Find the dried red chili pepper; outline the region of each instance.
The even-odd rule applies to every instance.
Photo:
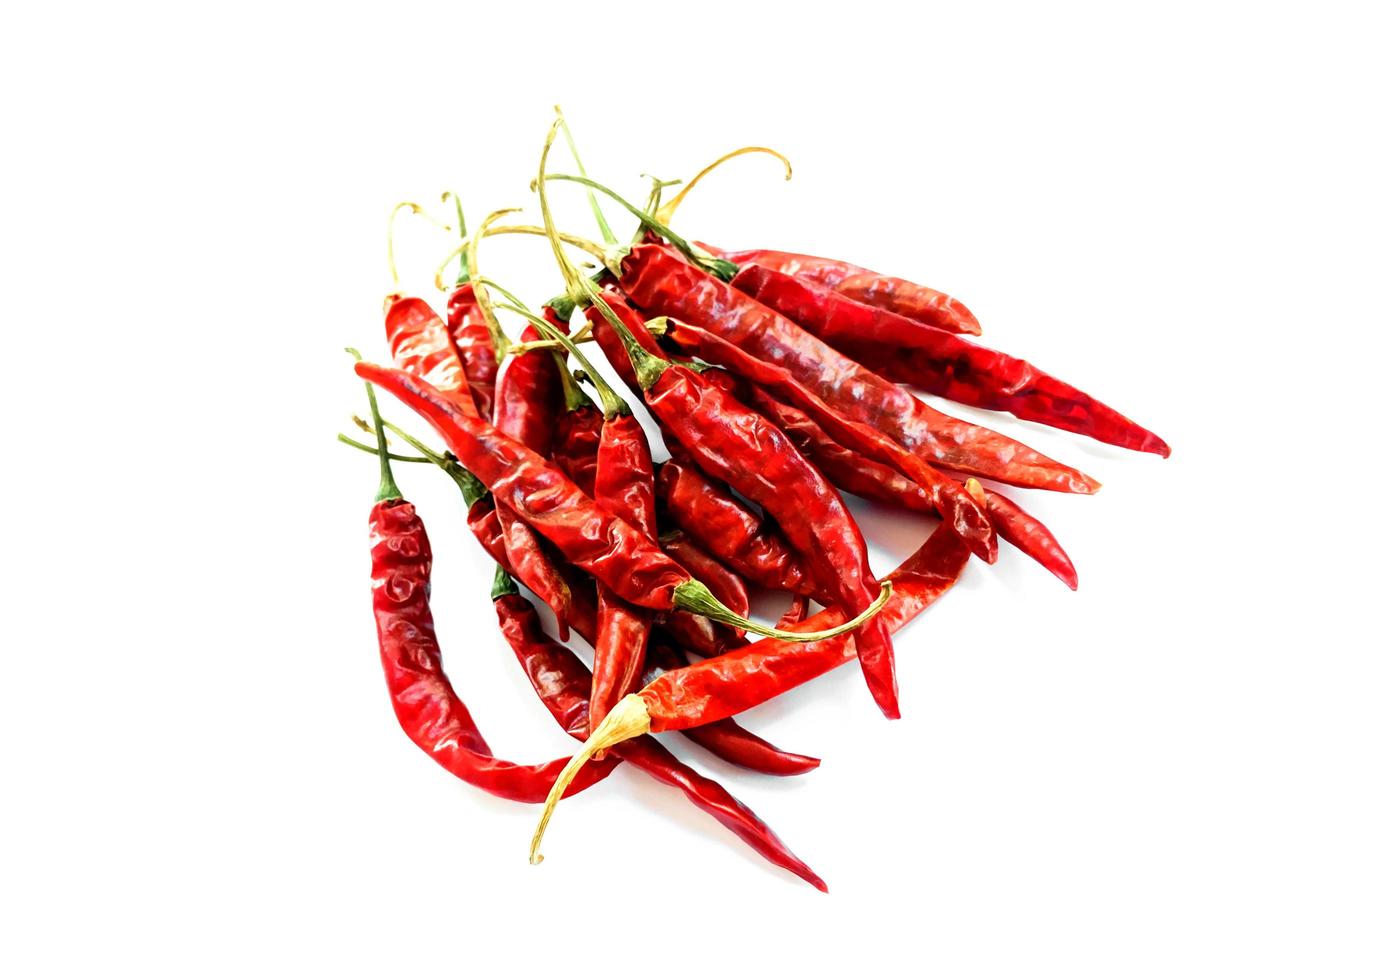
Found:
[[[810,577],[802,562],[777,530],[767,526],[721,484],[712,481],[692,465],[673,458],[661,466],[657,474],[659,501],[670,519],[697,540],[704,541],[706,549],[737,574],[765,588],[809,595],[826,605],[829,597]]]
[[[420,299],[392,294],[385,299],[384,308],[386,338],[395,363],[402,369],[423,378],[453,399],[464,412],[480,414],[471,394],[464,369],[446,326],[426,302]]]
[[[554,424],[562,397],[554,358],[545,350],[533,350],[515,356],[506,363],[497,380],[494,425],[503,434],[514,439],[541,456],[549,457]],[[554,613],[561,638],[568,639],[568,605],[573,600],[567,583],[529,524],[514,512],[510,506],[498,499],[499,519],[512,566],[517,570],[531,590],[541,597]],[[538,339],[538,335],[528,327],[521,339],[526,342]]]
[[[1046,526],[1005,496],[983,488],[975,479],[968,481],[969,490],[976,496],[984,498],[990,515],[999,535],[1047,569],[1072,590],[1077,590],[1078,576],[1072,561]]]
[[[888,311],[866,306],[819,284],[753,265],[743,268],[731,285],[786,317],[860,363],[893,380],[912,383],[936,395],[984,409],[1007,411],[1018,417],[1084,435],[1121,447],[1168,456],[1171,449],[1159,437],[1082,391],[1021,360]]]
[[[852,361],[783,316],[701,270],[662,246],[638,245],[622,261],[621,285],[630,300],[650,316],[668,315],[703,328],[754,355],[786,368],[795,379],[843,415],[882,431],[933,464],[1014,485],[1071,492],[1093,493],[1100,485],[1087,476],[996,432],[941,414],[900,387]]]
[[[461,463],[559,549],[567,560],[589,572],[631,603],[653,609],[683,608],[761,635],[804,641],[817,638],[809,635],[784,633],[739,617],[719,603],[707,589],[629,525],[605,512],[554,466],[483,421],[465,415],[428,384],[404,372],[363,362],[355,365],[359,376],[389,391],[437,429]],[[839,628],[840,632],[854,631],[878,613],[879,601]]]
[[[982,334],[980,324],[965,305],[942,292],[900,278],[884,276],[851,263],[802,254],[762,249],[734,251],[717,250],[702,244],[706,250],[740,266],[751,264],[821,284],[865,305],[890,311],[947,332],[975,335]]]
[[[744,728],[731,718],[685,730],[680,733],[719,758],[733,765],[774,776],[791,776],[808,772],[820,765],[819,759],[782,750]],[[648,684],[667,671],[686,667],[690,664],[683,654],[663,643],[653,642],[648,653],[648,666],[644,678]]]
[[[661,535],[659,541],[664,551],[709,587],[719,600],[742,615],[747,615],[749,610],[749,595],[743,578],[729,569],[682,530],[674,528]]]
[[[781,648],[764,640],[722,656],[663,674],[639,692],[623,699],[574,757],[572,765],[580,765],[599,749],[624,746],[650,731],[679,730],[728,718],[795,688],[855,657],[854,645],[848,638]],[[944,523],[890,577],[895,594],[880,617],[892,632],[900,628],[922,612],[953,585],[971,555],[964,542]],[[567,770],[546,804],[532,841],[532,858],[537,854],[544,832],[571,774]],[[820,623],[840,615],[834,608],[826,609],[807,620],[806,624]]]
[[[592,684],[588,669],[566,648],[544,635],[533,607],[519,595],[498,584],[493,591],[500,626],[540,698],[562,728],[579,740],[587,736],[587,708]],[[761,819],[714,780],[702,776],[676,759],[654,738],[638,738],[618,747],[617,755],[661,783],[680,789],[693,804],[716,819],[770,862],[789,871],[825,893],[827,886],[815,872],[793,854]],[[538,857],[532,850],[532,863]]]
[[[754,385],[766,389],[801,410],[839,444],[896,470],[926,493],[939,511],[965,539],[976,555],[989,562],[996,560],[996,537],[988,518],[962,485],[934,469],[912,452],[879,431],[850,419],[836,411],[802,385],[784,368],[761,360],[725,340],[699,328],[672,321],[666,335],[683,350],[727,369]]]
[[[570,760],[563,758],[539,765],[521,765],[497,758],[444,673],[429,602],[432,555],[427,532],[413,505],[405,500],[392,478],[383,431],[371,392],[371,410],[374,417],[381,462],[381,485],[369,517],[374,613],[383,669],[396,717],[409,738],[439,764],[465,782],[503,798],[532,803],[543,801]],[[614,766],[609,760],[585,770],[583,788],[607,776]]]
[[[900,473],[836,442],[805,412],[778,399],[760,388],[752,387],[741,396],[745,401],[780,427],[799,450],[841,490],[874,501],[918,512],[936,512],[934,501],[925,490]]]
[[[623,323],[613,313],[611,325],[624,342],[648,407],[702,469],[754,500],[774,517],[810,572],[852,617],[876,602],[881,590],[871,572],[864,538],[841,497],[774,425],[699,374],[646,352]],[[898,717],[897,691],[889,632],[874,621],[854,634],[863,672],[875,701],[888,717]],[[600,302],[598,308],[608,317],[612,309]]]

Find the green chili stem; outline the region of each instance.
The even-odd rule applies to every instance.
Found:
[[[634,370],[639,387],[644,391],[653,387],[670,364],[667,360],[657,357],[644,349],[608,304],[601,299],[596,293],[590,292],[589,299],[609,323],[623,345]]]
[[[445,202],[450,197],[454,200],[460,239],[467,239],[468,235],[463,207],[460,196],[454,191],[444,191],[441,198]],[[459,255],[459,272],[456,285],[460,286],[470,282],[470,267],[466,253],[463,249]]]
[[[548,337],[563,345],[567,351],[577,358],[599,398],[604,416],[610,419],[622,414],[630,414],[630,407],[607,383],[573,341],[546,321],[540,318],[531,317],[531,321]]]
[[[589,202],[604,241],[608,246],[616,245],[618,241],[609,226],[602,211],[595,195],[590,191],[589,196]],[[568,147],[581,176],[588,176],[585,169],[567,123],[560,107],[557,104],[554,108]]]
[[[378,456],[379,451],[376,447],[367,445],[342,434],[337,434],[337,441],[370,454]],[[424,457],[408,456],[390,452],[386,454],[390,460],[409,463],[423,463],[430,464],[435,461]]]
[[[539,181],[561,180],[577,183],[597,190],[614,199],[634,215],[645,226],[676,247],[690,262],[726,282],[738,273],[738,266],[727,260],[701,254],[689,241],[680,236],[663,223],[637,208],[614,191],[588,178],[565,174],[540,174]]]
[[[669,224],[673,217],[675,211],[683,200],[703,178],[731,159],[749,153],[763,153],[775,157],[785,165],[785,180],[790,181],[792,176],[791,163],[785,156],[770,148],[759,146],[746,146],[730,152],[722,156],[697,173],[671,200],[655,212],[656,220]]]
[[[391,422],[383,421],[382,425],[424,455],[428,462],[432,462],[445,472],[457,485],[468,508],[488,492],[486,487],[452,455],[436,452],[414,437]],[[354,417],[353,421],[362,429],[369,428],[362,418]]]
[[[510,575],[503,566],[498,563],[492,584],[490,596],[493,601],[503,596],[520,594],[518,589]]]
[[[402,499],[402,495],[393,478],[388,456],[387,441],[384,431],[383,421],[379,413],[375,392],[372,385],[366,381],[365,387],[367,391],[376,442],[380,461],[380,485],[375,502],[393,499]],[[347,347],[346,351],[358,361],[364,360],[357,349]]]

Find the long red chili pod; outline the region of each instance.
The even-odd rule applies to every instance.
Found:
[[[549,456],[555,420],[559,414],[561,394],[556,363],[548,351],[539,349],[525,352],[509,360],[498,376],[493,423],[499,431],[544,457]],[[551,557],[544,550],[534,530],[506,504],[498,500],[499,518],[511,563],[531,590],[541,597],[554,613],[561,638],[568,638],[568,605],[573,600],[567,583]],[[528,326],[521,339],[528,342],[539,338]]]
[[[747,615],[749,610],[749,594],[743,578],[729,569],[707,551],[690,536],[680,529],[673,529],[661,535],[659,542],[665,552],[676,560],[692,574],[706,584],[721,602],[743,615]]]
[[[711,480],[692,465],[673,458],[662,465],[657,474],[659,501],[670,519],[698,541],[704,541],[706,549],[737,574],[765,588],[808,595],[820,601],[830,598],[811,578],[801,560],[776,530],[766,525],[722,485]]]
[[[854,616],[877,601],[881,589],[870,570],[864,537],[839,494],[776,427],[700,374],[677,366],[644,351],[626,326],[612,325],[627,347],[648,407],[702,469],[756,502],[772,515],[809,570],[829,591],[848,615]],[[889,718],[899,717],[892,647],[887,629],[872,621],[854,634],[865,679],[877,704]]]
[[[562,552],[566,559],[601,580],[630,603],[654,609],[684,608],[765,636],[804,642],[820,638],[811,634],[784,632],[746,620],[724,607],[709,590],[632,527],[602,510],[557,468],[516,441],[504,436],[489,424],[466,415],[427,383],[401,371],[362,362],[356,364],[356,373],[393,394],[435,427],[464,467],[481,480],[498,500],[503,499]],[[886,589],[880,600],[829,634],[836,635],[855,630],[878,614]]]
[[[1093,479],[994,431],[941,414],[902,388],[850,360],[779,313],[684,261],[668,249],[652,245],[635,246],[623,260],[620,284],[630,299],[648,315],[666,315],[700,326],[757,356],[786,368],[796,380],[847,417],[881,430],[933,464],[1014,485],[1070,492],[1093,493],[1100,485]]]
[[[625,402],[611,390],[580,350],[553,324],[541,320],[539,328],[577,357],[602,401],[604,420],[600,432],[593,498],[608,512],[626,522],[653,542],[657,537],[653,466],[647,436]],[[595,723],[601,721],[621,697],[640,687],[652,622],[651,613],[636,609],[604,586],[598,589],[599,614],[589,718]]]
[[[806,773],[820,765],[820,759],[785,751],[740,726],[730,717],[711,724],[684,730],[681,734],[724,761],[737,766],[768,775],[789,776]],[[687,667],[689,663],[683,654],[663,643],[653,643],[648,653],[648,668],[644,679],[649,683],[666,671]]]
[[[912,383],[936,395],[984,409],[1006,411],[1025,420],[1038,422],[1126,448],[1168,456],[1171,450],[1162,439],[1086,393],[1021,360],[888,311],[867,306],[818,284],[752,265],[742,269],[731,285],[786,317],[860,363],[892,379]]]
[[[743,400],[780,427],[799,450],[841,490],[866,499],[921,513],[936,512],[934,501],[925,490],[900,473],[836,442],[805,412],[776,398],[760,388],[754,387],[744,393]]]
[[[730,717],[801,685],[855,657],[854,644],[844,637],[838,641],[804,643],[790,653],[764,640],[717,658],[663,674],[636,694],[624,698],[582,746],[570,765],[580,765],[598,751],[612,747],[617,750],[651,731],[686,729]],[[964,542],[945,523],[889,578],[895,594],[880,617],[891,631],[901,628],[955,583],[971,554]],[[569,784],[570,770],[566,770],[545,806],[531,843],[533,860],[559,798],[558,789]],[[805,622],[820,623],[840,614],[830,607]]]
[[[1077,571],[1068,555],[1045,525],[1006,497],[993,491],[985,490],[974,480],[969,480],[969,488],[976,495],[985,497],[987,508],[999,535],[1043,566],[1072,590],[1077,590],[1078,580]]]
[[[504,590],[494,600],[501,629],[540,698],[562,728],[579,740],[587,736],[587,709],[592,684],[589,672],[573,653],[544,634],[532,606],[520,596]],[[761,819],[720,785],[681,763],[653,738],[639,738],[619,747],[615,754],[659,782],[680,789],[695,806],[712,816],[770,862],[791,872],[823,892],[828,888],[813,870],[793,854]]]
[[[678,322],[671,322],[667,334],[682,348],[731,371],[755,385],[763,387],[799,408],[840,444],[895,469],[927,493],[939,511],[965,539],[976,555],[990,562],[995,560],[996,536],[989,520],[977,503],[960,483],[935,470],[921,458],[878,430],[850,419],[834,409],[802,385],[784,368],[759,359],[708,331]]]
[[[848,262],[795,253],[760,249],[725,252],[702,246],[738,265],[753,264],[821,284],[869,306],[885,309],[947,332],[975,335],[982,334],[980,324],[965,305],[940,291],[895,277],[884,276]]]
[[[493,756],[487,742],[445,675],[429,603],[432,556],[427,532],[413,505],[402,498],[390,471],[377,405],[371,401],[381,462],[381,487],[370,513],[371,575],[373,607],[382,665],[396,718],[409,738],[440,765],[464,781],[497,796],[522,802],[542,802],[570,760],[564,758],[537,765],[520,765]],[[568,788],[572,793],[607,776],[614,766],[594,763]]]
[[[446,325],[461,358],[472,397],[482,417],[492,418],[499,363],[495,343],[470,281],[457,286],[448,298]]]

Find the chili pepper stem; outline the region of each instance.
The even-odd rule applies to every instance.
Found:
[[[629,406],[610,386],[572,340],[546,321],[532,318],[535,325],[545,336],[560,344],[579,361],[588,379],[598,396],[605,417],[612,418],[620,414],[631,414]]]
[[[372,385],[366,381],[365,387],[367,391],[380,463],[380,485],[375,502],[394,499],[401,499],[402,495],[393,478],[388,456],[387,441],[384,430],[383,421],[379,413],[375,391]],[[348,347],[344,349],[358,361],[363,360],[362,355],[354,348]]]
[[[639,386],[644,392],[655,385],[670,363],[645,350],[606,303],[595,302],[600,312],[605,311],[605,317],[623,345],[630,360]]]
[[[788,631],[759,624],[738,615],[718,601],[708,588],[694,578],[677,586],[673,592],[672,600],[676,608],[686,610],[745,631],[776,639],[797,642],[813,642],[840,636],[858,629],[878,614],[892,595],[893,587],[890,581],[882,582],[879,596],[856,616],[837,627],[810,633]]]
[[[746,146],[727,153],[714,161],[699,172],[669,201],[655,211],[654,215],[657,221],[667,224],[671,222],[675,211],[683,200],[703,178],[728,161],[741,155],[758,152],[770,155],[782,162],[785,167],[784,181],[790,181],[792,177],[792,167],[790,161],[782,154],[770,148],[761,146]],[[580,174],[585,175],[580,167]]]
[[[510,575],[503,566],[497,564],[491,590],[490,597],[493,601],[503,596],[510,595],[518,595],[519,591]]]
[[[378,455],[378,450],[374,447],[366,445],[343,434],[337,434],[337,441],[372,455]],[[413,463],[433,463],[434,461],[425,457],[409,456],[388,452],[388,458],[394,461]]]
[[[449,190],[442,193],[441,199],[444,203],[450,198],[454,201],[458,227],[459,238],[466,240],[468,236],[464,211],[460,196],[454,191]],[[464,285],[469,283],[471,278],[470,264],[464,247],[459,252],[459,271],[456,285]],[[441,275],[442,269],[439,269],[436,278]]]
[[[621,699],[589,736],[559,775],[545,801],[543,811],[531,841],[529,861],[534,866],[543,860],[540,847],[545,831],[562,796],[579,772],[596,753],[618,743],[650,733],[650,716],[644,700],[638,694],[629,694]]]

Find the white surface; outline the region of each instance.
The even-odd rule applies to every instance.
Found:
[[[519,965],[568,976],[798,973],[966,977],[1395,976],[1397,859],[1394,464],[1396,189],[1394,28],[1362,5],[1228,5],[910,8],[873,2],[842,8],[458,5],[317,13],[288,6],[15,8],[0,41],[5,88],[6,479],[3,871],[5,976],[507,976]],[[849,668],[743,719],[784,746],[822,756],[821,769],[788,782],[744,775],[674,745],[754,807],[833,887],[828,897],[773,869],[675,796],[628,772],[561,808],[539,869],[524,860],[536,810],[488,799],[439,771],[397,731],[382,688],[367,602],[364,527],[374,464],[332,440],[363,402],[342,345],[382,357],[383,223],[392,203],[458,187],[474,212],[530,202],[527,187],[554,102],[563,102],[592,172],[640,199],[640,171],[681,178],[731,146],[767,142],[794,159],[791,185],[760,157],[718,173],[679,214],[678,229],[705,240],[834,254],[947,289],[977,311],[989,341],[1067,377],[1161,433],[1177,451],[1168,462],[968,411],[1105,481],[1097,498],[1018,495],[1056,530],[1083,574],[1073,595],[1015,552],[970,574],[898,643],[905,721],[884,723]],[[494,632],[487,563],[461,529],[453,489],[433,473],[398,468],[436,542],[435,608],[452,676],[498,751],[524,761],[570,752]],[[539,242],[489,245],[487,268],[534,297],[555,285]],[[419,273],[447,250],[449,236],[405,219],[401,262]],[[910,548],[920,530],[879,520],[870,534],[882,569]],[[559,189],[561,217],[588,234],[581,196]]]

